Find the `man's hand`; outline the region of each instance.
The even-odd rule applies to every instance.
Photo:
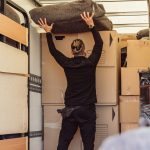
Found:
[[[40,27],[42,28],[47,32],[51,32],[53,27],[53,23],[49,26],[47,23],[47,21],[45,17],[43,21],[40,17],[40,19],[38,21]]]
[[[93,27],[94,25],[93,19],[94,13],[92,13],[91,17],[89,12],[82,12],[84,13],[80,14],[82,18],[86,23],[89,27]]]

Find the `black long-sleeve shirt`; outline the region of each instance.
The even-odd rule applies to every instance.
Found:
[[[56,48],[53,41],[51,32],[46,34],[49,50],[52,55],[59,64],[60,65],[64,68],[64,70],[67,80],[67,88],[65,94],[65,105],[68,106],[86,105],[96,103],[97,99],[96,98],[96,87],[95,82],[96,66],[100,58],[102,50],[103,42],[100,35],[96,29],[95,28],[95,27],[91,29],[95,43],[95,44],[93,48],[92,54],[87,58],[83,56],[79,56],[71,58],[69,58],[67,57],[58,50]]]

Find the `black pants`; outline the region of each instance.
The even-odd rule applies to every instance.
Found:
[[[82,141],[84,146],[84,150],[94,150],[95,130],[96,132],[96,116],[95,105],[90,105],[92,106],[85,106],[73,111],[73,112],[70,117],[67,118],[62,120],[62,127],[60,132],[58,145],[57,150],[68,150],[69,145],[79,126],[81,135],[82,138]]]

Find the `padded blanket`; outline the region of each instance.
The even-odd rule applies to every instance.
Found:
[[[149,37],[149,29],[142,29],[144,30],[140,30],[137,34],[136,37],[137,35],[137,39],[140,39],[144,37]]]
[[[90,13],[94,12],[95,13],[94,17],[94,21],[97,29],[100,30],[112,30],[112,23],[105,15],[105,10],[102,4],[97,4],[91,0],[82,0],[78,1],[74,1],[69,3],[60,3],[55,5],[51,5],[35,8],[33,9],[29,12],[32,20],[37,24],[39,23],[37,22],[39,18],[47,18],[48,25],[49,24],[54,23],[53,31],[51,32],[56,33],[75,33],[86,32],[90,30],[82,19],[80,15],[82,13],[85,11],[86,12],[90,12]]]

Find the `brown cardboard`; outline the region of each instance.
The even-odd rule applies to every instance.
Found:
[[[27,46],[28,46],[28,29],[17,23],[11,19],[6,16],[2,14],[0,14],[0,21],[1,19],[0,26],[0,34],[4,35],[14,40]]]
[[[118,106],[101,106],[97,105],[96,108],[96,127],[95,144],[95,150],[97,150],[105,139],[110,136],[113,135],[115,135],[119,133],[119,128],[118,111]]]
[[[112,67],[116,66],[119,66],[120,64],[120,53],[119,46],[118,35],[116,31],[103,31],[99,32],[101,36],[103,41],[103,45],[101,57],[97,66],[114,66]],[[87,54],[87,58],[91,53],[94,45],[94,42],[93,37],[91,32],[86,32],[88,33],[84,33],[78,34],[78,38],[83,40],[83,41],[85,44],[85,49]]]
[[[119,36],[119,45],[120,49],[124,47],[127,47],[127,41],[130,40],[136,40],[136,34],[121,34],[117,35]]]
[[[118,78],[118,69],[120,65],[119,60],[120,56],[120,52],[118,48],[118,36],[116,31],[101,31],[100,33],[104,42],[103,51],[100,62],[97,66],[105,66],[106,70],[100,69],[96,69],[101,71],[97,71],[97,86],[98,90],[97,95],[99,104],[115,104],[117,103],[118,95],[118,82],[117,84]],[[43,83],[42,90],[43,95],[42,96],[42,103],[47,104],[49,103],[54,104],[60,104],[64,103],[64,97],[67,84],[66,78],[63,70],[57,63],[54,59],[49,52],[46,39],[44,33],[42,36],[42,79]],[[93,37],[91,32],[87,32],[89,33],[71,34],[58,34],[53,36],[53,38],[56,48],[69,57],[73,57],[71,53],[71,46],[70,46],[73,40],[78,38],[82,39],[85,44],[85,48],[87,53],[87,58],[91,51],[94,45]],[[111,65],[112,67],[113,65],[114,69],[112,69]],[[111,94],[106,93],[108,92],[109,91]],[[107,82],[105,85],[105,81]],[[109,75],[111,74],[112,76]]]
[[[123,132],[135,129],[139,127],[139,124],[137,123],[121,123],[121,132]]]
[[[44,108],[44,150],[55,150],[57,149],[59,134],[61,126],[62,119],[61,115],[57,113],[57,109],[63,108],[65,106],[61,105],[52,105],[54,106],[49,105],[45,105]],[[77,133],[76,133],[74,138],[71,143],[69,147],[69,150],[81,150],[81,138],[79,133],[79,129]]]
[[[120,64],[120,53],[119,46],[118,35],[116,31],[102,31],[98,33],[102,34],[101,35],[103,42],[102,54],[99,62],[97,66],[119,66]],[[95,43],[91,32],[85,32],[87,33],[71,34],[57,34],[53,36],[53,38],[56,48],[66,55],[66,56],[71,57],[72,57],[71,48],[71,44],[73,40],[78,38],[79,39],[83,40],[84,44],[85,44],[85,48],[86,56],[88,57],[91,53]],[[45,49],[44,47],[46,46],[47,42],[45,43],[45,37],[43,34],[42,39],[42,44],[44,41],[44,44],[41,45],[45,46],[42,48]]]
[[[28,128],[28,112],[27,97],[28,93],[27,84],[27,80],[28,78],[26,77],[15,75],[1,74],[0,72],[0,97],[1,95],[0,102],[0,135],[5,134],[23,133],[27,132]]]
[[[97,67],[96,72],[96,87],[97,99],[97,103],[100,104],[110,105],[111,104],[117,104],[118,102],[118,92],[119,94],[118,89],[119,91],[118,84],[119,81],[117,69],[114,67]]]
[[[150,65],[150,41],[148,40],[130,40],[128,41],[127,52],[127,66],[130,67],[149,67]]]
[[[97,105],[96,108],[96,115],[97,117],[96,122],[96,126],[95,145],[95,149],[98,149],[99,145],[100,146],[104,139],[111,135],[118,134],[119,132],[118,110],[118,106],[101,106]],[[63,108],[65,106],[61,105],[44,105],[44,150],[55,149],[56,149],[58,142],[58,138],[61,125],[61,118],[60,114],[58,114],[56,110],[59,108]],[[82,141],[80,136],[79,129],[69,147],[69,150],[81,150]]]
[[[0,150],[27,150],[28,148],[27,144],[28,140],[26,137],[22,137],[24,138],[17,138],[2,140],[0,140]]]
[[[45,35],[42,35],[42,80],[43,84],[42,93],[43,93],[42,98],[42,102],[45,104],[51,103],[52,104],[60,103],[64,103],[64,97],[67,84],[66,78],[63,70],[56,62],[49,52]],[[102,36],[103,34],[103,39],[108,38],[111,34],[114,39],[115,39],[112,43],[111,47],[108,51],[108,59],[105,60],[110,60],[110,62],[106,63],[104,66],[107,64],[111,66],[108,67],[97,67],[97,73],[96,77],[97,91],[98,103],[101,104],[116,104],[118,99],[118,68],[116,67],[109,67],[112,66],[116,66],[117,60],[117,51],[114,47],[118,48],[117,47],[115,43],[116,43],[116,32],[101,32]],[[90,33],[82,33],[84,34],[79,34],[77,37],[77,34],[65,35],[55,35],[53,36],[56,47],[58,49],[62,52],[67,56],[71,57],[71,48],[68,52],[68,47],[70,47],[72,41],[77,38],[81,38],[86,43],[86,49],[90,49],[91,43],[92,40],[88,41],[89,37],[93,35]],[[108,43],[107,41],[105,45],[103,46],[109,48]],[[111,63],[112,57],[111,59],[112,55],[114,57],[112,62]],[[64,40],[58,40],[59,38],[61,39],[62,38]],[[110,94],[107,94],[109,90]]]
[[[147,68],[130,67],[122,67],[121,70],[121,95],[140,95],[140,91],[139,74],[138,72],[141,70],[145,69]]]
[[[120,121],[122,123],[137,123],[139,122],[140,112],[140,103],[139,96],[120,96]]]
[[[49,52],[45,35],[43,35],[42,40],[42,86],[42,102],[45,103],[64,103],[64,95],[67,83],[64,71],[63,71],[62,67],[60,67],[58,63],[57,63]],[[54,40],[56,46],[60,51],[64,53],[65,51],[71,58],[71,49],[70,45],[73,40],[77,38],[78,37],[74,34],[71,34],[71,36],[68,36],[62,35],[62,38],[64,38],[65,45],[62,40]],[[58,36],[54,36],[53,39],[58,38]],[[63,49],[64,51],[61,50]],[[59,37],[61,37],[60,35]],[[70,48],[69,50],[69,46]]]
[[[8,45],[2,42],[0,42],[0,72],[19,73],[17,74],[28,74],[28,58],[27,53],[18,49]]]

